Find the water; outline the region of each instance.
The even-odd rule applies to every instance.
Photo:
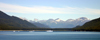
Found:
[[[21,32],[17,31],[13,32],[14,31],[0,31],[0,40],[100,40],[100,32],[82,32],[68,31],[60,31],[52,32],[38,31],[33,32],[31,31],[32,32],[26,31],[19,31]]]

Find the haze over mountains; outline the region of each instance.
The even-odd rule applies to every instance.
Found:
[[[38,18],[36,21],[36,19],[33,21],[29,21],[32,23],[36,23],[37,22],[42,24],[47,25],[51,28],[73,28],[77,26],[78,25],[82,26],[83,24],[91,20],[85,17],[81,17],[77,19],[69,19],[65,21],[62,20],[58,18],[57,19],[53,19],[43,20],[39,20],[38,22]]]

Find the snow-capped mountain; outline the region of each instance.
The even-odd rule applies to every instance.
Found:
[[[53,19],[43,20],[37,21],[42,24],[47,25],[51,28],[72,28],[78,26],[76,25],[80,25],[80,26],[89,21],[91,20],[85,17],[81,17],[77,19],[69,19],[65,21],[62,20],[58,18],[57,19]],[[32,21],[31,20],[31,22],[32,22]],[[33,22],[34,22],[34,21],[33,20]]]
[[[60,22],[62,20],[58,18],[56,19],[55,20],[55,21]]]
[[[67,20],[65,26],[66,24],[65,28],[67,25],[67,28],[72,28],[78,25],[82,26],[83,24],[91,20],[85,17],[80,17],[82,18],[74,19],[69,19]]]

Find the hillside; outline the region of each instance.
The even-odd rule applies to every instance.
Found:
[[[32,24],[29,22],[25,20],[23,20],[19,18],[14,16],[10,16],[5,13],[1,11],[0,12],[0,30],[7,30],[14,29],[18,29],[31,28],[38,28],[33,24]]]
[[[91,30],[96,31],[100,31],[100,18],[99,18],[92,20],[84,24],[83,26],[77,27],[77,30]]]

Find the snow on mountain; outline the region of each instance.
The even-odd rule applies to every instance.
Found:
[[[58,18],[56,19],[55,20],[55,21],[60,22],[62,20]]]
[[[89,21],[91,20],[85,17],[81,17],[77,19],[69,19],[65,21],[62,20],[58,18],[57,19],[53,19],[43,20],[37,21],[42,24],[47,25],[51,28],[72,28],[78,26],[76,25],[80,25],[80,26]]]

